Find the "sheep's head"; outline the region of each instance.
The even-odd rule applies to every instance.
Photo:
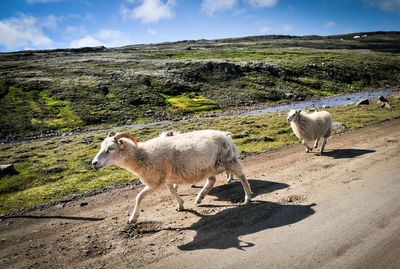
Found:
[[[179,135],[180,133],[173,130],[170,130],[163,132],[158,136],[161,137],[169,137]]]
[[[92,162],[94,169],[99,170],[114,165],[121,166],[122,161],[122,156],[124,156],[124,148],[128,142],[121,138],[126,138],[130,140],[137,146],[137,140],[131,135],[127,133],[121,133],[109,132],[108,136],[104,140],[101,145],[101,147],[99,151],[95,157]]]
[[[292,122],[292,121],[296,122],[298,118],[298,117],[302,110],[300,109],[296,109],[298,110],[292,110],[288,113],[287,122]]]

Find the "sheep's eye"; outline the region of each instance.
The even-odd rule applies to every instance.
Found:
[[[116,149],[114,147],[110,147],[106,149],[106,153],[108,153]]]

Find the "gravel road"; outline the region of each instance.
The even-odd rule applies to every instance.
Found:
[[[216,185],[200,206],[194,206],[195,195],[200,189],[195,187],[183,186],[178,189],[185,203],[186,211],[175,212],[175,203],[165,188],[146,198],[138,225],[127,225],[128,215],[133,208],[135,196],[144,187],[132,185],[107,191],[100,194],[13,215],[0,219],[0,268],[142,268],[226,268],[400,268],[400,118],[337,135],[328,141],[325,154],[305,153],[302,145],[298,144],[288,146],[281,149],[245,158],[243,164],[254,193],[253,203],[246,205],[241,204],[244,194],[239,182],[227,184],[224,175],[219,176]]]

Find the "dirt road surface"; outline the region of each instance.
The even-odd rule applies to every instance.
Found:
[[[400,268],[400,118],[337,135],[328,141],[325,155],[319,156],[315,153],[305,154],[303,146],[298,144],[246,158],[242,163],[254,193],[253,203],[247,205],[241,204],[244,196],[243,190],[238,182],[227,184],[223,175],[219,176],[216,185],[200,206],[194,206],[195,195],[200,189],[182,185],[178,190],[185,202],[186,211],[175,212],[176,205],[165,188],[146,198],[137,225],[127,225],[128,215],[133,209],[135,196],[144,186],[129,186],[112,190],[96,195],[20,213],[0,219],[0,268],[249,268]]]

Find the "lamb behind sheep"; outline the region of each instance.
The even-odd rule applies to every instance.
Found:
[[[172,130],[167,130],[169,131],[165,131],[160,134],[159,137],[170,137],[180,135],[180,132],[179,132]],[[230,183],[234,180],[233,174],[227,172],[226,174],[227,178],[227,182]],[[232,133],[230,132],[225,132],[226,135],[230,137],[232,136]],[[175,183],[174,186],[175,190],[177,190],[177,186]],[[235,146],[236,153],[237,155],[237,150]],[[193,183],[192,187],[196,186]]]
[[[299,110],[291,110],[288,114],[287,121],[290,122],[292,129],[297,137],[301,139],[306,148],[306,152],[312,151],[312,148],[308,146],[307,141],[315,140],[314,147],[317,148],[319,139],[324,136],[324,141],[321,149],[321,153],[323,153],[327,140],[327,138],[331,135],[332,129],[332,121],[330,113],[326,111],[315,112],[308,114],[303,111],[298,109]]]
[[[236,147],[231,138],[223,132],[212,130],[205,130],[186,133],[175,137],[158,137],[139,144],[133,136],[127,133],[118,133],[110,132],[107,138],[102,142],[100,150],[92,162],[93,167],[97,170],[114,165],[124,168],[138,175],[145,187],[136,197],[136,204],[128,223],[133,223],[138,220],[140,204],[145,197],[165,184],[178,203],[177,210],[183,210],[183,201],[173,188],[173,184],[191,184],[207,178],[207,182],[194,201],[199,204],[212,188],[216,180],[215,175],[224,171],[232,173],[240,179],[245,193],[245,203],[251,202],[251,191],[236,153]]]

